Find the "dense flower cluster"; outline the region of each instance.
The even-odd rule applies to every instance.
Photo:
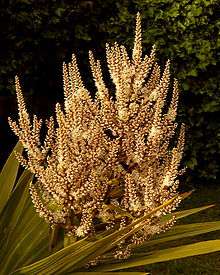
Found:
[[[91,69],[97,90],[96,96],[94,100],[83,83],[77,64],[75,54],[69,64],[63,64],[64,100],[64,108],[60,104],[56,104],[56,119],[50,118],[46,123],[47,130],[42,142],[42,121],[35,116],[31,119],[26,109],[18,78],[16,76],[16,87],[19,111],[19,118],[18,123],[9,119],[10,126],[23,145],[26,151],[25,155],[17,155],[18,160],[35,175],[36,181],[30,185],[30,191],[33,203],[37,211],[49,224],[62,226],[67,233],[80,237],[95,233],[101,228],[105,230],[117,226],[122,227],[132,222],[132,220],[143,215],[177,195],[179,168],[184,146],[184,126],[180,127],[179,134],[176,138],[176,131],[177,125],[175,121],[179,94],[177,80],[173,81],[171,95],[171,99],[167,101],[170,85],[169,60],[166,64],[162,74],[155,57],[155,46],[149,55],[142,56],[141,20],[138,13],[136,24],[136,31],[132,59],[128,54],[125,47],[117,44],[111,45],[106,45],[106,56],[110,75],[115,86],[115,97],[111,97],[112,92],[104,83],[100,61],[95,59],[93,53],[89,51],[89,57]],[[167,229],[172,225],[173,221],[165,224],[158,223],[160,217],[174,210],[181,200],[178,196],[172,204],[155,213],[133,237],[121,244],[115,254],[119,258],[128,256],[133,245],[138,244],[155,234]]]

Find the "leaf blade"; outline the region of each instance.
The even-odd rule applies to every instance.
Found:
[[[184,238],[191,237],[211,232],[215,231],[220,230],[220,221],[215,221],[217,222],[196,223],[184,225],[177,225],[173,227],[173,228],[166,232],[161,234],[160,237],[157,238],[153,240],[151,240],[147,242],[138,248],[137,247],[137,251],[143,250],[145,248],[150,246],[162,244],[163,243],[172,241]]]
[[[9,198],[14,187],[17,174],[19,166],[19,163],[16,158],[14,154],[14,151],[16,151],[20,153],[22,152],[23,148],[20,142],[18,142],[9,156],[0,174],[0,215],[8,201]]]
[[[124,269],[137,267],[155,263],[168,261],[176,259],[182,258],[199,255],[220,251],[220,240],[218,239],[219,240],[214,240],[204,241],[192,244],[184,245],[172,248],[164,249],[162,250],[149,252],[149,255],[145,256],[138,257],[137,259],[133,259],[125,261],[122,263],[111,264],[103,267],[100,266],[94,270],[101,271],[112,271]]]
[[[100,240],[98,240],[93,243],[89,243],[85,245],[79,249],[79,244],[85,242],[85,239],[84,239],[64,248],[50,256],[37,262],[33,264],[20,269],[18,272],[23,273],[33,272],[38,273],[43,270],[47,274],[62,274],[70,269],[75,270],[82,267],[91,260],[100,255],[113,248],[114,244],[115,245],[123,239],[128,237],[129,235],[138,230],[138,228],[142,226],[142,222],[154,213],[166,206],[172,203],[176,199],[176,195],[175,197],[156,208],[152,211],[144,216],[138,219],[131,224],[124,228],[116,231]]]

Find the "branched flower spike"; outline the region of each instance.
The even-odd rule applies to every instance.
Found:
[[[47,131],[43,141],[41,133],[42,121],[35,116],[31,119],[26,109],[18,78],[16,76],[16,88],[19,112],[18,123],[9,119],[10,126],[26,150],[26,156],[17,154],[18,159],[24,167],[28,169],[34,174],[37,181],[31,184],[30,189],[32,200],[37,212],[52,226],[58,225],[64,228],[65,232],[79,238],[112,228],[119,228],[128,225],[135,219],[147,213],[177,195],[179,167],[183,152],[184,142],[184,126],[181,127],[175,144],[177,106],[179,93],[177,80],[173,80],[172,89],[170,82],[169,60],[166,64],[162,74],[155,57],[155,46],[149,55],[142,55],[141,21],[140,14],[137,15],[135,41],[131,59],[125,47],[118,44],[106,45],[106,57],[111,78],[115,86],[115,99],[111,98],[109,89],[103,79],[101,64],[89,51],[89,60],[97,91],[95,101],[91,96],[89,92],[85,87],[79,71],[75,54],[70,63],[63,65],[64,108],[60,104],[56,104],[55,119],[51,118],[46,122]],[[169,228],[173,224],[174,220],[165,224],[160,222],[160,218],[176,208],[181,199],[177,196],[173,203],[152,215],[143,225],[142,229],[123,242],[114,253],[117,258],[128,257],[132,247]],[[170,87],[172,95],[171,100],[167,100]]]

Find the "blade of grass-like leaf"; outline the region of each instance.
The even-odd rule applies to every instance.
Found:
[[[21,267],[25,261],[29,261],[29,255],[35,258],[33,254],[33,252],[37,246],[41,245],[42,244],[47,243],[48,237],[45,233],[47,229],[43,221],[39,223],[33,220],[32,221],[34,225],[29,227],[29,229],[28,233],[23,236],[23,238],[19,238],[18,240],[12,248],[7,251],[8,252],[6,256],[6,258],[1,269],[1,274],[10,274],[14,269],[20,265]],[[48,249],[44,252],[48,251]]]
[[[136,249],[136,251],[144,251],[144,249],[150,246],[157,245],[167,242],[173,241],[179,239],[190,237],[214,231],[220,230],[220,221],[216,221],[214,222],[196,223],[184,225],[177,225],[173,227],[173,228],[166,232],[161,234],[160,235],[159,237],[153,240],[148,241]]]
[[[18,180],[17,185],[16,191],[17,192],[13,191],[11,196],[4,210],[0,216],[1,223],[0,224],[0,231],[2,231],[2,227],[10,230],[11,233],[15,227],[16,229],[18,222],[19,224],[19,219],[21,219],[22,213],[24,213],[25,212],[27,207],[27,203],[29,199],[29,184],[32,178],[31,174],[29,172],[25,171],[24,171]]]
[[[13,191],[13,192],[7,204],[4,209],[4,210],[0,216],[0,231],[1,235],[0,244],[1,248],[0,255],[3,253],[5,256],[5,250],[8,246],[9,242],[14,242],[13,235],[14,230],[21,224],[21,220],[22,214],[25,210],[27,207],[28,203],[29,195],[28,184],[31,179],[31,174],[25,171],[21,176],[18,181],[17,185],[19,185],[16,192]]]
[[[0,226],[0,231],[3,223],[4,227],[5,227],[9,225],[9,223],[15,228],[17,225],[19,219],[26,206],[26,201],[28,200],[29,196],[29,184],[32,178],[32,176],[28,171],[24,171],[18,180],[17,184],[16,185],[16,194],[14,189],[9,200],[8,201],[7,205],[4,210],[0,216],[1,223]],[[11,226],[10,229],[12,229]]]
[[[22,268],[17,271],[22,274],[38,273],[42,271],[47,275],[54,274],[62,274],[72,268],[75,270],[83,266],[91,260],[111,249],[119,242],[132,234],[136,231],[142,226],[142,222],[148,218],[153,214],[162,208],[172,203],[177,197],[176,196],[162,205],[156,208],[152,211],[144,216],[138,219],[131,224],[122,229],[115,232],[93,243],[89,243],[76,250],[76,248],[79,242],[77,242],[63,249],[44,259],[26,267]]]
[[[136,271],[138,272],[113,272],[115,273],[111,272],[79,272],[69,273],[67,274],[82,275],[148,275],[149,273],[144,272],[140,272]]]
[[[6,271],[5,274],[9,274],[9,271],[12,271],[20,263],[28,264],[25,262],[28,261],[31,256],[36,261],[37,259],[34,253],[35,248],[39,243],[43,244],[47,243],[47,247],[46,252],[48,251],[48,237],[46,233],[47,231],[47,225],[36,216],[31,217],[33,218],[29,218],[27,225],[24,227],[24,231],[20,230],[17,231],[15,230],[12,235],[13,240],[17,240],[11,243],[11,239],[7,246],[3,257],[0,266],[1,274],[4,274],[4,271]]]
[[[82,256],[82,261],[78,260],[78,262],[76,262],[74,266],[74,270],[78,269],[78,268],[82,267],[91,260],[98,256],[103,254],[107,251],[112,249],[114,247],[119,243],[133,234],[139,230],[142,226],[142,222],[146,220],[151,215],[167,205],[171,204],[176,198],[178,196],[176,196],[162,205],[156,208],[146,215],[145,216],[138,219],[136,221],[129,225],[124,229],[119,230],[120,234],[117,233],[119,232],[112,233],[117,236],[116,237],[115,239],[111,237],[113,236],[107,236],[107,238],[105,244],[101,244],[101,246],[96,248],[95,252],[92,246],[91,248],[91,252],[89,252],[90,248],[85,249],[88,256],[86,258],[84,253]],[[108,242],[108,237],[110,237],[110,239]],[[64,267],[66,268],[69,266],[67,265]],[[72,266],[71,262],[70,265]]]
[[[14,187],[17,174],[19,166],[19,162],[17,160],[15,156],[14,151],[21,153],[23,149],[21,144],[18,142],[14,148],[12,152],[6,162],[0,174],[0,215],[3,210],[9,198]]]
[[[39,261],[28,266],[22,268],[12,273],[13,274],[39,274],[39,272],[44,270],[49,266],[56,262],[57,259],[61,259],[68,255],[73,251],[74,252],[78,250],[80,250],[81,247],[88,245],[88,243],[86,240],[89,238],[85,238],[69,246],[64,248],[53,254]]]
[[[210,253],[220,251],[220,240],[208,240],[210,241],[205,241],[199,242],[192,244],[184,245],[176,247],[160,250],[148,252],[147,255],[134,258],[134,259],[127,260],[120,263],[106,265],[95,268],[95,271],[104,271],[102,272],[109,271],[121,270],[123,269],[132,268],[140,266],[144,266],[149,264],[167,261],[182,258],[198,255]]]
[[[188,191],[181,194],[180,195],[182,199],[186,199],[188,197],[192,194],[194,190],[190,190],[192,191]]]
[[[48,227],[40,217],[36,214],[31,201],[29,191],[29,186],[32,176],[28,171],[24,171],[19,180],[9,200],[7,205],[4,209],[2,216],[0,217],[1,221],[0,232],[6,232],[1,249],[1,261],[0,266],[1,274],[9,274],[9,272],[13,271],[15,267],[30,263],[29,259],[37,260],[38,251],[36,251],[36,247],[39,247],[39,244],[48,244]],[[48,248],[44,250],[44,256],[48,255]]]
[[[27,247],[25,249],[26,253],[21,253],[19,258],[16,262],[16,264],[14,268],[14,270],[18,268],[32,263],[37,260],[39,260],[49,255],[48,246],[48,237],[50,236],[46,236],[44,231],[47,230],[42,228],[42,224],[44,227],[45,225],[43,220],[41,225],[40,223],[32,232],[36,233],[37,229],[40,228],[39,233],[35,238],[33,238],[33,234],[29,234],[24,240],[22,244],[23,247]],[[19,248],[18,251],[19,253]]]
[[[48,254],[49,243],[48,242],[49,237],[48,234],[48,225],[41,219],[36,214],[33,209],[29,209],[24,216],[24,220],[27,223],[23,222],[13,231],[12,238],[15,241],[10,241],[7,247],[7,249],[2,262],[1,273],[2,275],[4,270],[6,275],[11,271],[15,270],[15,267],[23,266],[24,265],[30,263],[30,258],[35,261],[39,259],[38,257],[38,252],[35,247],[39,247],[39,244],[44,245],[44,255],[47,256]],[[45,243],[47,245],[45,248]]]
[[[196,214],[197,213],[201,211],[203,211],[207,209],[211,208],[215,206],[214,204],[210,204],[212,205],[208,205],[196,208],[195,208],[179,211],[172,214],[177,218],[175,219],[181,219],[190,215]]]

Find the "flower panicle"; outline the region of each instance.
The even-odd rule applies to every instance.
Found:
[[[104,231],[116,226],[121,227],[128,225],[135,219],[149,212],[178,194],[179,177],[180,173],[179,169],[184,147],[184,138],[185,126],[181,126],[176,146],[172,146],[177,127],[176,121],[179,93],[177,79],[171,84],[171,80],[168,60],[162,73],[157,61],[154,46],[149,56],[142,56],[141,18],[138,12],[136,23],[136,31],[133,51],[130,59],[125,47],[117,44],[106,45],[106,59],[110,75],[115,87],[115,99],[111,98],[109,89],[104,80],[101,62],[95,58],[93,53],[89,51],[89,60],[92,74],[97,91],[94,99],[85,87],[79,70],[75,54],[69,64],[63,63],[64,108],[60,104],[56,104],[55,117],[43,122],[35,116],[31,120],[26,108],[18,77],[15,80],[18,103],[19,120],[15,122],[9,119],[9,124],[25,148],[26,155],[16,155],[22,165],[34,174],[38,184],[31,184],[30,191],[33,203],[37,211],[50,225],[61,224],[67,234],[72,234],[79,238],[95,233],[104,226]],[[181,198],[179,197],[169,205],[152,215],[144,224],[143,228],[122,244],[114,254],[118,257],[127,257],[130,253],[130,248],[173,226],[174,220],[161,224],[159,219],[164,215],[170,213],[179,205]],[[45,138],[42,138],[41,129],[45,123],[46,127]],[[170,102],[166,99],[171,92]]]

